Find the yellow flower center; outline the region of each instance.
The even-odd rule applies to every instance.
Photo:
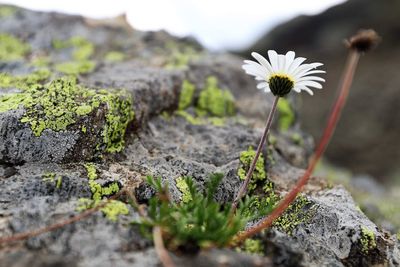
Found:
[[[289,93],[294,86],[294,80],[290,77],[284,74],[274,74],[269,77],[268,81],[269,87],[270,88],[272,93],[276,96],[280,96],[282,97]]]

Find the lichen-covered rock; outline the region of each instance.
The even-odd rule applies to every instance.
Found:
[[[175,38],[163,32],[147,33],[132,30],[122,21],[91,21],[75,16],[35,12],[16,8],[3,11],[0,5],[0,30],[30,46],[18,58],[0,62],[0,237],[35,229],[75,215],[124,189],[135,194],[139,202],[144,203],[156,192],[142,181],[148,175],[161,177],[163,183],[169,183],[172,200],[191,201],[182,178],[191,175],[201,191],[212,173],[219,172],[225,175],[214,197],[220,202],[231,201],[240,185],[243,171],[252,155],[250,147],[256,147],[272,98],[255,90],[255,82],[241,71],[241,59],[230,55],[210,55],[192,40]],[[324,180],[314,177],[303,193],[266,235],[260,235],[244,249],[259,255],[250,255],[230,249],[216,249],[185,255],[171,254],[177,266],[366,266],[372,264],[399,265],[399,243],[381,231],[357,208],[347,191],[340,187],[329,188]],[[51,232],[14,244],[0,244],[0,262],[6,266],[160,266],[152,242],[131,222],[139,216],[123,196],[113,200],[90,217]],[[269,199],[259,201],[275,201],[289,191],[302,174],[313,147],[312,139],[299,129],[290,99],[278,112],[277,121],[258,165],[258,179],[252,186],[253,192],[267,194]]]
[[[122,91],[114,92],[103,90],[98,91],[86,88],[77,84],[75,78],[61,78],[52,81],[48,84],[42,85],[38,84],[26,85],[21,92],[5,94],[0,97],[0,162],[13,163],[32,162],[36,161],[43,162],[64,162],[94,159],[100,152],[119,152],[123,149],[125,133],[127,128],[134,118],[134,114],[131,96]]]

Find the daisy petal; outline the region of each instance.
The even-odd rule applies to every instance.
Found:
[[[304,76],[300,78],[295,82],[308,81],[306,80],[314,81],[318,81],[325,82],[325,79],[321,78],[322,77],[312,76]]]
[[[268,83],[266,82],[262,82],[258,84],[257,87],[258,89],[262,89],[266,87],[268,87]]]
[[[296,83],[300,86],[302,85],[312,87],[319,89],[322,89],[322,85],[320,83],[313,81],[303,81],[298,83]]]
[[[286,73],[293,62],[295,57],[295,53],[296,52],[290,51],[286,53],[285,58],[285,70],[284,70]]]
[[[300,58],[296,58],[288,68],[287,72],[290,76],[291,74],[291,73],[301,65],[301,63],[302,63],[307,59],[303,57],[298,57]]]
[[[255,52],[251,53],[251,55],[263,66],[271,73],[273,72],[272,67],[268,61],[261,55]]]
[[[273,72],[277,72],[278,70],[278,57],[277,53],[273,50],[269,50],[268,52],[269,60],[271,63],[272,68]]]

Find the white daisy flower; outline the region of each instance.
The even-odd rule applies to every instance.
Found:
[[[322,70],[316,70],[316,68],[322,66],[322,63],[301,64],[307,59],[302,57],[295,58],[295,52],[291,51],[287,52],[286,55],[277,54],[274,50],[268,50],[269,61],[259,54],[254,51],[251,55],[258,61],[245,60],[242,67],[246,72],[248,74],[254,76],[256,80],[260,81],[257,86],[258,89],[262,89],[266,92],[271,92],[276,96],[284,96],[289,93],[292,89],[299,94],[302,90],[307,92],[313,96],[313,92],[310,88],[322,89],[321,81],[322,82],[326,81],[322,78],[317,76],[313,76],[313,74],[326,73]]]

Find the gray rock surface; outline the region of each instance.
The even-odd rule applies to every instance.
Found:
[[[190,40],[179,40],[164,33],[145,33],[125,28],[121,23],[106,25],[102,22],[90,22],[80,17],[49,13],[41,13],[18,9],[12,16],[0,19],[0,31],[11,33],[29,42],[34,53],[46,53],[56,61],[60,60],[52,49],[52,39],[84,36],[95,44],[96,52],[93,56],[97,67],[91,72],[77,76],[79,83],[92,88],[125,88],[132,96],[135,119],[125,134],[125,149],[120,153],[107,153],[92,162],[98,177],[96,181],[102,186],[117,182],[120,187],[134,191],[139,201],[144,202],[154,194],[153,190],[141,182],[150,173],[169,183],[173,199],[179,200],[181,193],[176,186],[176,178],[191,175],[201,189],[212,172],[222,172],[225,176],[216,194],[216,199],[222,202],[231,201],[240,184],[238,173],[240,152],[255,147],[262,132],[261,126],[271,104],[271,98],[255,91],[255,82],[240,70],[240,59],[229,55],[210,55]],[[305,190],[306,205],[301,205],[299,212],[287,215],[293,226],[290,232],[283,231],[285,224],[278,225],[259,237],[265,245],[264,256],[250,255],[227,249],[214,249],[195,255],[171,255],[178,266],[369,266],[375,264],[398,266],[400,261],[398,241],[381,231],[357,208],[348,192],[341,187],[329,188],[322,179],[314,177]],[[52,149],[61,154],[67,153],[57,148],[65,140],[75,140],[74,133],[46,130],[50,135],[44,135],[41,140],[58,140],[57,146],[46,145],[36,146],[37,153],[27,156],[18,165],[6,159],[5,148],[10,144],[0,143],[0,238],[55,223],[78,213],[79,198],[91,198],[87,158],[81,156],[82,151],[74,150],[74,155],[61,163],[45,154]],[[129,223],[139,215],[129,206],[129,213],[119,216],[117,221],[110,221],[101,211],[78,222],[24,241],[0,245],[0,262],[6,266],[160,266],[151,241],[142,236],[138,228]],[[264,152],[268,177],[275,185],[276,193],[282,195],[289,191],[302,173],[312,149],[312,140],[296,128],[285,132],[273,131],[275,140]],[[208,76],[216,76],[219,87],[232,92],[236,99],[235,103],[239,116],[226,117],[221,125],[214,125],[208,121],[195,125],[176,113],[183,80],[187,79],[197,87],[193,97],[197,100]],[[35,146],[37,141],[19,120],[21,109],[0,113],[0,138],[4,138],[18,124],[30,138],[22,139],[19,134],[13,136],[18,151],[32,151],[23,147]],[[189,44],[202,53],[182,67],[167,68],[169,51],[166,45],[169,41],[183,46]],[[118,48],[128,56],[124,62],[111,63],[101,60],[107,50]],[[24,64],[7,63],[0,65],[0,72],[16,73],[25,71]],[[292,133],[301,134],[303,142],[293,142]],[[374,236],[363,243],[363,229]],[[54,76],[61,75],[50,66]],[[186,111],[193,116],[193,106]]]

